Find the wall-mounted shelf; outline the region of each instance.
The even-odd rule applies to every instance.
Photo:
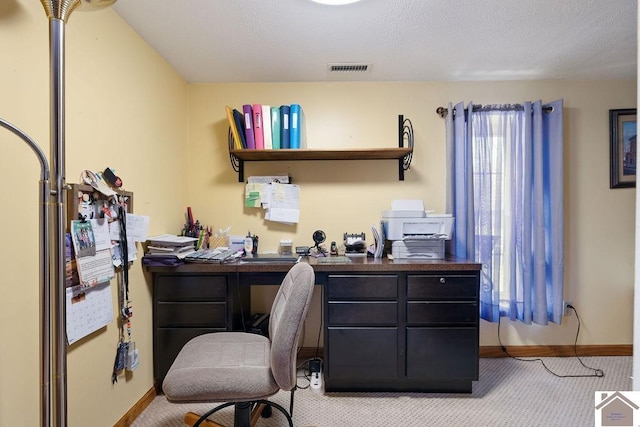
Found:
[[[229,146],[229,152],[233,169],[238,173],[238,182],[244,182],[244,161],[289,161],[314,160],[398,160],[399,170],[399,180],[404,180],[404,171],[409,168],[413,151],[413,130],[410,120],[399,115],[399,148],[343,149],[332,149],[328,150],[312,149],[285,149],[267,150],[233,149],[233,141],[230,135]]]

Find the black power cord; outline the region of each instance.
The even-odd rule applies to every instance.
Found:
[[[514,356],[508,353],[506,346],[503,345],[500,338],[500,316],[498,323],[498,340],[502,351],[509,357],[515,360],[526,362],[540,362],[545,369],[546,370],[553,375],[560,378],[573,378],[596,377],[604,377],[604,371],[598,368],[594,368],[586,365],[577,354],[577,344],[581,322],[577,311],[573,305],[567,305],[567,307],[573,310],[576,316],[578,323],[574,344],[574,354],[581,365],[585,368],[593,371],[593,374],[568,374],[564,375],[558,374],[549,369],[541,358],[526,359]]]
[[[312,373],[311,365],[318,366],[322,366],[323,360],[322,358],[318,356],[319,349],[320,337],[322,332],[323,324],[323,312],[324,306],[321,304],[320,323],[318,333],[316,347],[314,356],[305,360],[298,364],[297,369],[298,371],[302,371],[302,375],[297,378],[305,378],[308,382],[306,386],[297,386],[297,388],[306,389],[310,387],[311,377]],[[322,303],[323,300],[323,288],[324,287],[320,286],[320,299]]]
[[[305,360],[298,364],[297,366],[297,370],[298,374],[301,370],[302,371],[302,375],[297,375],[297,379],[300,378],[304,378],[308,381],[307,382],[305,386],[300,386],[296,379],[296,388],[299,389],[305,389],[310,388],[310,384],[311,380],[310,376],[311,374],[308,368],[308,364],[311,359],[305,359]]]

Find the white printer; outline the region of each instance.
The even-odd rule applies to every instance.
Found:
[[[394,258],[435,259],[443,259],[445,255],[445,240],[450,240],[454,218],[449,214],[436,214],[425,210],[422,200],[394,200],[392,204],[392,210],[382,212],[382,222],[385,232],[386,239],[391,241],[392,254]]]

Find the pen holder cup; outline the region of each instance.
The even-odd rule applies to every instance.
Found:
[[[209,244],[210,248],[214,249],[220,247],[228,247],[227,236],[213,236],[210,238],[210,242]]]

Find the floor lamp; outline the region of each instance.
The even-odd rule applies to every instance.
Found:
[[[40,233],[39,251],[40,271],[39,282],[40,316],[40,425],[44,427],[53,426],[62,427],[67,425],[66,354],[67,350],[65,300],[65,247],[66,209],[65,184],[64,67],[64,48],[65,26],[71,13],[75,10],[96,10],[112,5],[117,0],[40,0],[49,20],[50,62],[50,164],[36,143],[24,132],[7,121],[0,119],[0,126],[15,134],[28,144],[37,156],[41,166],[39,195],[40,199],[39,221]]]

